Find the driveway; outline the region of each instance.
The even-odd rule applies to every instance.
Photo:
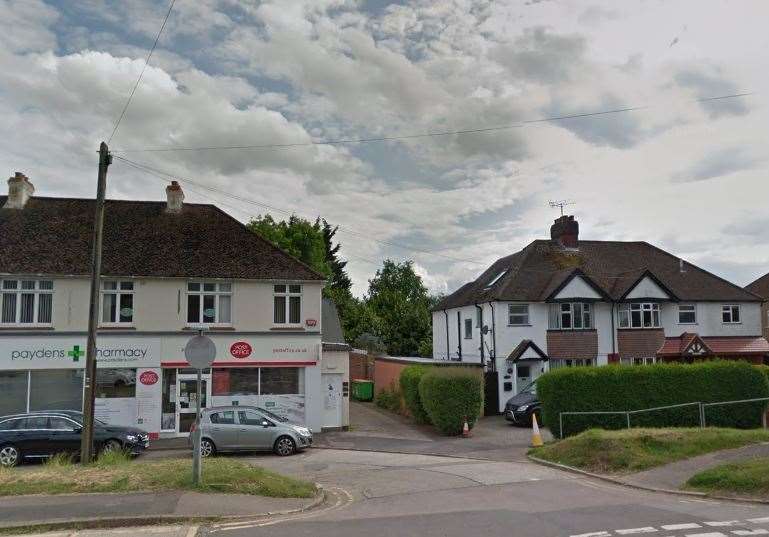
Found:
[[[531,442],[531,429],[512,426],[504,420],[502,416],[493,416],[481,418],[473,430],[471,438],[448,437],[438,434],[433,427],[416,425],[409,419],[376,407],[373,403],[350,401],[351,431],[326,432],[316,436],[316,446],[325,448],[407,453],[459,457],[500,461],[526,461],[525,456]],[[543,429],[543,439],[550,439],[549,433]]]

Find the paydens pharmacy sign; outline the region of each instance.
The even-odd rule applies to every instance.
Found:
[[[73,337],[43,336],[41,337],[7,337],[0,339],[0,369],[57,369],[66,368],[75,369],[84,367],[86,341],[86,337]],[[142,337],[124,338],[99,337],[98,341],[97,354],[97,367],[119,368],[124,367],[158,367],[160,362],[160,339]]]

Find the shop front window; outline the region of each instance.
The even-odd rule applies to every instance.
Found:
[[[225,369],[215,368],[212,374],[212,395],[224,396],[247,395],[259,395],[259,368],[231,368]]]
[[[0,404],[0,416],[26,412],[27,408],[28,371],[0,371]]]
[[[30,372],[30,386],[29,403],[30,411],[49,410],[82,410],[84,370],[42,370]]]
[[[301,382],[303,369],[288,367],[279,367],[277,368],[261,368],[260,393],[266,395],[304,394],[304,389]]]
[[[96,397],[101,398],[130,398],[135,397],[136,389],[136,369],[98,369],[96,376]]]
[[[176,426],[176,402],[177,398],[176,387],[176,379],[177,373],[176,369],[162,369],[162,403],[161,426],[161,430],[175,430]]]

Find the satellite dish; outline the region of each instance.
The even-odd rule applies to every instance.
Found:
[[[482,328],[482,333],[485,335],[489,333],[490,331],[488,325],[484,325]]]
[[[198,335],[192,337],[187,343],[184,349],[185,357],[190,366],[197,369],[205,369],[211,367],[216,357],[216,347],[214,343],[208,336]]]

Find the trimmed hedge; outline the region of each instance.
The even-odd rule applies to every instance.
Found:
[[[660,364],[644,366],[587,367],[558,369],[538,378],[537,392],[542,404],[542,420],[556,437],[560,434],[559,414],[563,411],[627,411],[694,402],[716,402],[769,397],[769,381],[759,369],[745,362],[718,360],[690,365],[680,364]],[[706,408],[706,425],[711,426],[739,428],[756,428],[762,425],[762,414],[766,412],[767,402],[758,402]],[[699,427],[699,406],[693,405],[688,407],[641,413],[631,415],[631,425],[635,427]],[[563,436],[570,436],[593,427],[612,429],[627,428],[626,415],[568,415],[563,417]]]
[[[460,435],[466,418],[471,428],[480,416],[483,406],[483,380],[478,370],[472,368],[458,367],[434,367],[422,375],[419,385],[420,398],[427,415],[434,426],[443,433],[449,435]]]
[[[401,412],[401,393],[391,385],[390,387],[382,390],[377,393],[374,399],[375,404],[379,407],[394,412]]]
[[[419,392],[419,384],[423,375],[428,372],[431,368],[427,366],[419,365],[411,365],[403,369],[399,378],[400,389],[404,399],[405,407],[417,423],[430,423],[429,417],[422,404]]]

